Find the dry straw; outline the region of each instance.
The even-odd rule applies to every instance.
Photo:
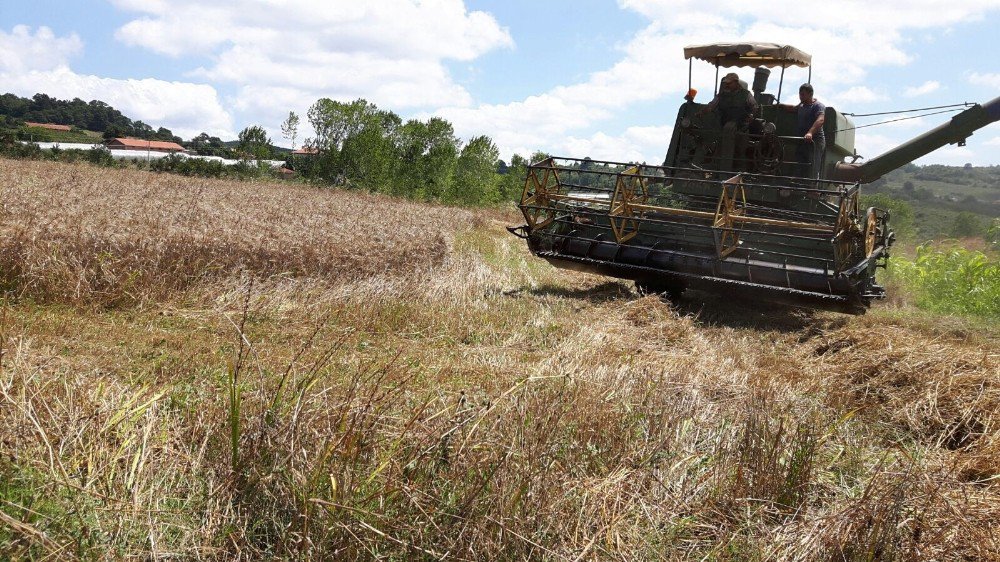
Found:
[[[0,558],[670,560],[1000,560],[1000,452],[998,362],[996,335],[896,310],[855,319],[697,296],[674,306],[607,279],[559,272],[532,258],[488,216],[361,195],[268,184],[237,184],[76,167],[0,162],[9,195],[1,223],[26,268],[4,279],[23,295],[61,302],[144,303],[119,310],[19,302],[2,304],[0,333]],[[134,248],[133,263],[146,288],[125,300],[122,284],[87,263],[90,236],[108,248]],[[176,261],[187,253],[156,253],[171,239],[203,261]],[[61,206],[46,182],[82,193]],[[446,242],[432,251],[417,242],[439,236]],[[105,298],[94,279],[110,279]],[[196,263],[229,264],[207,271]]]
[[[82,164],[62,165],[41,162],[0,160],[3,205],[0,209],[0,286],[18,295],[46,301],[119,305],[161,297],[204,281],[246,274],[262,277],[313,277],[333,281],[362,278],[389,271],[404,272],[439,265],[446,257],[452,232],[471,223],[473,214],[458,209],[422,205],[379,196],[263,183],[225,181],[152,174],[136,170],[103,170]]]

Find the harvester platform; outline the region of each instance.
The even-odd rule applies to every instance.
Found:
[[[861,213],[858,198],[859,184],[778,176],[552,157],[530,165],[519,206],[527,223],[515,232],[528,240],[531,251],[556,266],[634,280],[641,290],[677,294],[689,287],[859,314],[884,293],[874,280],[875,268],[884,264],[893,238],[887,228],[888,214],[873,208]]]

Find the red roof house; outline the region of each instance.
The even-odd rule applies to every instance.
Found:
[[[114,138],[105,143],[108,149],[153,151],[160,152],[169,152],[173,153],[185,151],[184,147],[174,142],[148,140],[128,138]]]

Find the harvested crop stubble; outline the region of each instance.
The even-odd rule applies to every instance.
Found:
[[[960,479],[973,482],[994,480],[1000,472],[1000,389],[996,385],[1000,372],[1000,353],[988,343],[970,344],[957,337],[938,336],[932,340],[916,337],[893,327],[865,319],[855,325],[827,335],[815,347],[818,365],[834,382],[830,397],[846,409],[861,409],[868,418],[878,412],[888,423],[917,437],[930,446],[955,452],[952,462]]]
[[[136,170],[105,170],[86,166],[24,161],[0,160],[0,197],[0,287],[44,301],[79,302],[113,305],[160,297],[203,280],[234,275],[312,277],[333,281],[412,271],[440,264],[447,256],[453,232],[475,221],[471,212],[377,196],[295,186],[226,181],[153,174]]]
[[[996,338],[990,335],[872,314],[862,318],[784,312],[769,306],[755,316],[745,303],[664,302],[655,297],[638,298],[622,283],[531,265],[521,244],[493,225],[494,233],[457,236],[455,257],[432,273],[338,283],[226,280],[207,288],[216,298],[119,312],[24,303],[0,308],[0,342],[8,341],[0,372],[0,427],[11,428],[0,440],[0,489],[10,481],[1,510],[16,524],[0,522],[0,560],[72,552],[84,560],[110,551],[120,558],[291,559],[615,560],[1000,560],[1000,493],[996,415]],[[951,449],[946,438],[965,411],[983,426]]]

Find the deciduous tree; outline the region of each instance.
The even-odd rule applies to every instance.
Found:
[[[314,141],[319,150],[339,150],[344,140],[349,136],[358,132],[364,127],[366,120],[375,115],[378,111],[377,107],[363,99],[359,99],[352,102],[346,103],[323,98],[319,100],[309,109],[307,116],[316,134]]]
[[[238,146],[240,151],[246,159],[254,159],[259,160],[269,158],[271,151],[271,141],[266,132],[261,126],[254,125],[247,127],[240,132],[238,136]]]
[[[281,125],[282,136],[291,142],[291,147],[294,151],[300,122],[300,118],[294,111],[290,111],[287,118]]]
[[[468,204],[496,203],[501,198],[498,190],[499,178],[497,171],[500,152],[489,137],[483,135],[472,138],[462,149],[457,161],[455,171],[455,179],[448,193],[447,200]]]

